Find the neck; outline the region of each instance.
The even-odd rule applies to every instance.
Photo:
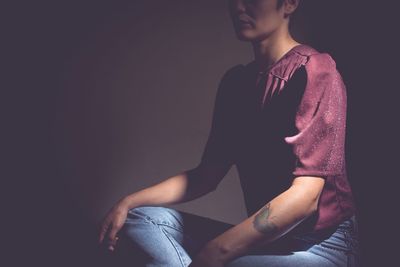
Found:
[[[260,41],[253,42],[252,44],[254,53],[255,61],[257,65],[258,69],[262,70],[267,68],[276,62],[287,52],[295,46],[300,44],[293,39],[285,26],[280,28],[282,29],[278,29],[273,33],[266,38]]]

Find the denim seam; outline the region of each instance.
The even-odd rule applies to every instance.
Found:
[[[144,214],[138,213],[133,213],[129,211],[130,214],[134,216],[140,217],[146,221],[154,224],[155,223],[152,219],[152,218]]]
[[[143,219],[154,224],[159,225],[167,226],[172,228],[182,233],[183,233],[181,229],[180,229],[174,225],[170,224],[169,223],[164,221],[160,222],[157,222],[155,221],[150,217],[146,215],[142,215]]]
[[[184,233],[181,229],[176,227],[176,226],[165,223],[159,223],[153,222],[156,224],[160,226],[166,226],[171,228],[175,230],[181,232],[179,233]]]
[[[348,250],[347,254],[357,256],[357,252],[356,250],[358,249],[355,243],[352,230],[353,230],[352,228],[350,229],[345,230],[344,235],[345,233],[345,242],[347,246]]]
[[[179,250],[179,249],[171,238],[167,231],[166,231],[160,226],[166,226],[183,233],[181,230],[171,225],[164,223],[160,223],[156,222],[150,217],[146,215],[142,215],[138,214],[137,215],[141,216],[144,220],[150,223],[157,225],[160,229],[165,235],[171,243],[175,249],[179,258],[180,261],[183,267],[185,267],[185,263],[180,251]]]
[[[179,259],[183,267],[185,267],[185,263],[180,251],[179,250],[179,249],[168,233],[161,227],[160,228],[161,230],[165,235],[171,243],[175,249]]]
[[[347,255],[351,252],[348,250],[344,250],[332,247],[328,245],[322,243],[318,244],[322,246],[322,247],[330,249],[341,252]]]

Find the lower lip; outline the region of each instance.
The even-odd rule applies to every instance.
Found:
[[[242,22],[238,25],[241,27],[247,27],[245,28],[249,27],[253,27],[252,26],[250,23]]]
[[[241,24],[246,24],[250,25],[251,23],[249,21],[245,21],[239,20],[238,23]]]

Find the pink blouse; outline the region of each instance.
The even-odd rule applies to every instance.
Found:
[[[318,212],[304,221],[297,227],[298,231],[320,230],[336,226],[356,212],[351,189],[346,172],[345,147],[346,113],[346,88],[334,61],[329,54],[319,52],[310,46],[303,44],[294,47],[263,73],[259,72],[254,61],[244,65],[238,64],[226,72],[220,83],[216,98],[211,131],[201,159],[202,163],[236,165],[244,195],[247,210],[249,216],[289,187],[295,176],[316,176],[325,178],[325,185],[319,201]]]

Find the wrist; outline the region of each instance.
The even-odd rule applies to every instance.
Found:
[[[133,197],[131,196],[133,195],[128,195],[124,197],[119,201],[121,207],[129,210],[130,209],[134,208],[138,206],[135,202]]]

